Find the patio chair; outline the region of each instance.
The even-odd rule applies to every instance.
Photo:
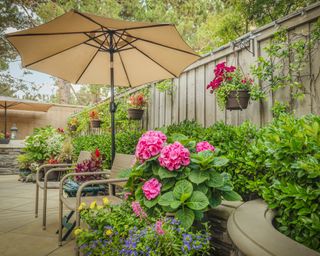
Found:
[[[122,201],[122,199],[118,197],[113,188],[115,186],[123,187],[128,179],[126,178],[117,178],[121,170],[130,168],[135,158],[135,155],[116,154],[111,170],[107,171],[100,172],[80,173],[70,173],[66,175],[62,178],[60,182],[59,197],[59,237],[58,241],[60,246],[62,245],[63,213],[63,205],[70,210],[75,212],[76,216],[76,223],[75,227],[80,227],[80,214],[78,210],[79,207],[82,202],[86,203],[88,205],[95,201],[97,202],[97,205],[103,205],[103,198],[107,197],[111,205],[112,204],[120,204]],[[88,175],[94,175],[92,174],[106,175],[108,179],[94,180],[89,181],[82,183],[77,192],[76,197],[65,197],[63,191],[64,182],[70,177]],[[87,186],[94,185],[101,185],[103,184],[107,184],[109,188],[109,192],[107,196],[83,196],[83,191]],[[77,246],[76,249],[76,253],[78,256],[79,251]]]
[[[43,189],[43,216],[42,229],[45,230],[46,228],[46,223],[47,201],[47,189],[59,189],[59,182],[62,175],[66,173],[66,172],[75,168],[75,164],[60,163],[62,164],[47,164],[40,166],[36,174],[36,184],[35,207],[35,217],[38,218],[39,198],[39,189]],[[86,160],[91,159],[91,152],[87,151],[81,151],[78,158],[77,163],[80,163]],[[51,181],[53,176],[56,180]]]

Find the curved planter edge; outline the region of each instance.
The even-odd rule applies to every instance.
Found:
[[[317,252],[295,241],[284,235],[275,229],[272,224],[272,221],[274,217],[274,211],[268,209],[267,205],[263,200],[259,199],[244,203],[234,211],[233,211],[228,220],[227,227],[228,233],[231,239],[236,246],[244,255],[251,256],[303,256],[320,256],[320,253]]]

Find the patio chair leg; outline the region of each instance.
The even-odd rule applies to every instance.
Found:
[[[38,212],[39,198],[39,187],[37,183],[36,184],[36,196],[35,200],[36,198],[35,203],[35,218],[39,217],[38,216]]]
[[[79,213],[78,209],[75,210],[76,216],[76,228],[80,227],[80,211]],[[75,256],[79,256],[80,255],[80,251],[78,246],[79,245],[75,244]]]
[[[58,242],[59,246],[62,246],[62,232],[63,226],[62,226],[63,210],[63,203],[59,197],[59,229]]]
[[[47,202],[47,191],[46,187],[44,187],[43,202],[43,225],[42,229],[45,230],[46,230],[46,218]]]

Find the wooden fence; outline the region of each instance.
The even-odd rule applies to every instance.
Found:
[[[160,92],[153,84],[151,87],[149,105],[144,118],[144,126],[149,129],[160,127],[185,120],[195,120],[205,126],[209,126],[218,121],[222,121],[228,124],[238,125],[246,120],[250,120],[256,125],[261,126],[273,119],[271,109],[276,100],[283,101],[290,101],[290,91],[286,88],[269,94],[266,100],[255,102],[251,102],[247,109],[242,111],[222,111],[218,108],[214,93],[210,94],[206,89],[206,85],[213,79],[213,69],[216,64],[220,62],[225,61],[230,65],[240,66],[244,73],[249,73],[251,65],[256,63],[258,56],[266,56],[264,49],[269,43],[274,33],[280,28],[284,28],[288,29],[288,34],[298,33],[309,34],[315,21],[320,17],[320,4],[319,2],[298,12],[285,17],[270,24],[264,26],[236,40],[235,42],[245,42],[247,49],[243,47],[234,47],[239,44],[230,43],[214,51],[210,54],[203,57],[184,71],[179,78],[173,80],[175,85],[172,92]],[[304,101],[294,101],[295,114],[299,116],[310,113],[320,114],[320,80],[318,75],[320,67],[320,49],[308,59],[308,63],[304,69],[312,75],[303,80],[305,96]],[[263,86],[263,81],[259,81],[260,85]]]

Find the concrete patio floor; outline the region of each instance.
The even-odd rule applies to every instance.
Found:
[[[43,256],[47,255],[54,256],[64,256],[73,255],[74,244],[74,240],[69,240],[61,247],[58,246],[56,231],[58,227],[58,191],[54,190],[49,190],[48,196],[47,230],[42,231],[42,190],[40,190],[39,217],[37,218],[34,217],[35,193],[35,184],[31,183],[23,183],[18,181],[18,176],[12,175],[0,176],[0,256]]]

